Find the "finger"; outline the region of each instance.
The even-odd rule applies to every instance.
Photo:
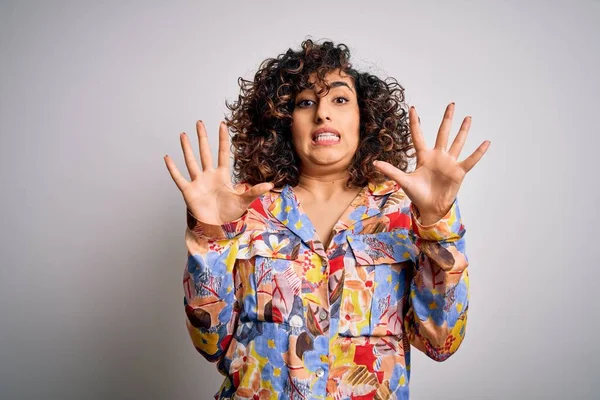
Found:
[[[274,187],[273,183],[265,182],[267,183],[261,183],[256,185],[245,191],[242,195],[246,200],[248,204],[252,203],[258,197],[272,189]]]
[[[484,141],[470,156],[459,164],[465,172],[469,172],[477,163],[483,156],[491,144],[491,141]]]
[[[203,122],[200,120],[196,122],[196,127],[199,143],[199,150],[202,168],[203,170],[207,170],[212,169],[212,157],[205,127]]]
[[[406,185],[406,178],[407,174],[390,164],[384,161],[375,161],[374,166],[384,174],[398,183],[403,187]]]
[[[250,185],[246,183],[239,183],[235,185],[234,186],[234,191],[238,194],[240,195],[246,192],[250,187]]]
[[[168,155],[165,155],[164,160],[168,170],[173,180],[177,186],[182,192],[187,185],[188,185],[188,181],[183,177],[172,160]]]
[[[230,151],[229,134],[227,126],[224,122],[221,122],[219,130],[219,139],[218,162],[218,167],[229,168],[230,155]]]
[[[412,105],[409,110],[409,125],[414,146],[416,151],[418,152],[426,149],[426,144],[421,131],[420,126],[419,118],[415,109]]]
[[[201,172],[199,168],[192,149],[189,139],[185,133],[181,133],[180,136],[181,146],[183,151],[185,163],[187,167],[191,180],[195,180],[200,173]]]
[[[450,148],[449,153],[454,159],[458,159],[459,156],[465,142],[471,123],[471,117],[469,116],[462,121],[461,127]]]
[[[448,139],[449,133],[451,128],[452,120],[454,112],[454,101],[447,106],[444,114],[438,133],[435,144],[436,149],[446,150]]]

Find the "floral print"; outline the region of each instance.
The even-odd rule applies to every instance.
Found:
[[[468,261],[465,251],[464,234],[457,199],[447,214],[437,223],[426,226],[421,224],[418,210],[396,182],[389,180],[382,183],[366,185],[335,224],[331,243],[325,249],[290,186],[272,190],[255,201],[241,218],[221,226],[208,225],[196,220],[189,212],[186,239],[188,258],[183,280],[186,323],[194,347],[208,360],[215,363],[225,378],[214,399],[329,399],[334,400],[409,399],[411,345],[439,362],[456,352],[465,335],[469,296]]]

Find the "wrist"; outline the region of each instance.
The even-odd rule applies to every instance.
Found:
[[[423,225],[427,226],[429,225],[433,225],[439,221],[443,218],[445,214],[440,215],[434,214],[424,214],[422,213],[419,218],[419,219],[422,224]]]
[[[419,209],[413,202],[413,210],[415,211],[415,215],[420,223],[424,226],[428,226],[433,225],[437,223],[446,216],[452,207],[451,205],[442,211],[437,211],[423,210]]]
[[[189,208],[187,208],[187,225],[190,230],[199,235],[215,239],[221,239],[232,238],[244,231],[246,226],[245,221],[248,214],[248,209],[239,217],[231,221],[220,223],[213,223],[201,221],[194,216]]]

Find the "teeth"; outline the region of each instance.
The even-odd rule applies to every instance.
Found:
[[[333,133],[326,132],[318,135],[317,136],[315,139],[315,141],[335,140],[339,140],[339,136]]]

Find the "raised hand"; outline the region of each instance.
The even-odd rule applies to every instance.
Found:
[[[406,173],[386,162],[376,161],[375,166],[386,175],[398,183],[419,211],[422,223],[428,225],[436,222],[448,212],[454,201],[465,176],[477,163],[483,156],[492,142],[484,141],[471,155],[461,162],[457,160],[465,142],[472,118],[466,117],[463,121],[461,127],[449,150],[446,149],[454,111],[454,103],[450,103],[447,107],[433,148],[427,148],[418,121],[418,116],[414,107],[409,109],[409,122],[411,134],[416,152],[417,162],[415,170],[410,173]]]
[[[261,183],[255,186],[245,185],[234,186],[231,180],[229,164],[230,155],[228,131],[225,123],[221,122],[219,130],[219,147],[217,168],[213,168],[213,163],[205,127],[202,121],[198,121],[196,127],[199,144],[199,151],[202,169],[200,170],[188,138],[185,133],[180,134],[180,139],[185,161],[191,181],[187,181],[181,174],[168,154],[164,158],[168,170],[173,180],[182,193],[183,197],[188,209],[196,219],[207,224],[220,225],[234,220],[241,217],[255,199],[273,187],[273,183]]]

